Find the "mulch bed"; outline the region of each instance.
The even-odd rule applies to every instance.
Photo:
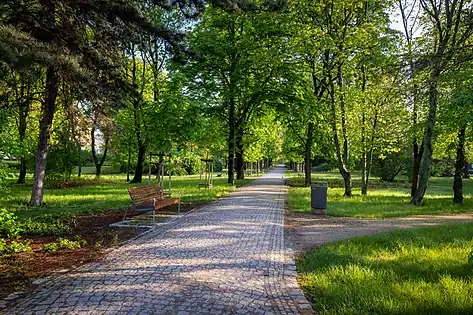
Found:
[[[13,292],[24,291],[30,288],[35,278],[47,276],[55,270],[60,269],[69,269],[77,267],[83,264],[101,259],[105,249],[115,246],[137,235],[140,231],[129,229],[124,229],[110,228],[109,225],[122,219],[123,212],[110,212],[106,213],[85,215],[76,217],[76,224],[70,235],[63,237],[69,238],[79,236],[88,243],[81,248],[72,250],[66,249],[62,249],[52,252],[43,252],[43,244],[51,243],[56,241],[56,237],[36,237],[24,239],[29,241],[32,248],[32,252],[19,253],[0,257],[0,298],[3,298]]]

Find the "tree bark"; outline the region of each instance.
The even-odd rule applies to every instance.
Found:
[[[139,145],[138,152],[137,164],[135,169],[135,173],[133,178],[130,183],[141,183],[142,181],[143,170],[143,166],[146,154],[146,149],[144,145],[140,143]]]
[[[130,181],[130,177],[131,161],[131,146],[128,142],[128,153],[127,170],[127,177],[126,181],[128,182]]]
[[[44,183],[46,172],[47,159],[48,155],[50,138],[52,131],[52,126],[56,104],[56,100],[59,86],[59,76],[55,68],[49,67],[47,70],[46,77],[45,98],[42,104],[42,118],[40,124],[40,130],[35,170],[31,198],[29,204],[33,206],[39,206],[43,204]]]
[[[235,164],[234,166],[235,158],[235,99],[232,97],[230,97],[228,110],[229,110],[228,116],[229,118],[229,126],[228,149],[228,182],[230,185],[234,185],[234,170]]]
[[[367,191],[368,183],[366,171],[367,161],[366,137],[365,132],[366,131],[365,124],[365,113],[363,108],[362,115],[362,119],[361,138],[362,148],[361,165],[361,169],[362,191],[362,195],[367,195]]]
[[[351,188],[351,175],[346,166],[345,161],[348,156],[346,147],[347,145],[346,137],[344,137],[344,151],[342,157],[342,151],[340,147],[340,142],[338,137],[336,110],[335,92],[335,88],[332,77],[330,69],[327,69],[328,75],[329,88],[332,122],[332,129],[333,137],[335,148],[338,164],[339,171],[343,178],[345,187],[344,196],[348,197],[352,195]],[[340,76],[339,78],[339,85],[342,84]],[[341,70],[339,67],[339,73]]]
[[[19,127],[18,129],[19,133],[20,143],[23,149],[24,149],[24,142],[26,135],[26,131],[27,121],[26,121],[28,113],[29,107],[29,105],[22,101],[22,105],[19,109]],[[26,161],[24,154],[23,152],[20,158],[20,167],[19,176],[17,182],[17,184],[24,184],[27,172],[27,168]]]
[[[243,131],[239,128],[238,128],[236,137],[236,141],[235,166],[238,180],[241,180],[245,178],[244,155],[243,135]]]
[[[311,154],[312,150],[313,134],[313,124],[311,121],[308,125],[307,131],[307,135],[305,151],[305,158],[304,160],[305,166],[304,170],[305,174],[305,186],[310,186],[311,184]]]
[[[417,142],[417,140],[414,140],[413,147],[414,151],[413,156],[413,165],[412,176],[411,193],[411,197],[413,198],[418,188],[419,175],[420,169],[421,158],[422,158],[424,148],[424,144],[422,143],[419,149]]]
[[[411,203],[417,206],[421,206],[427,188],[430,175],[431,162],[433,150],[432,144],[434,127],[436,121],[437,103],[438,91],[437,86],[441,71],[440,67],[438,64],[433,71],[429,83],[429,112],[427,120],[427,124],[424,137],[424,149],[420,165],[419,180],[417,189],[415,195],[412,199]]]
[[[106,159],[108,148],[109,141],[108,136],[105,136],[104,151],[102,156],[100,160],[98,158],[96,153],[95,142],[95,129],[96,131],[95,125],[95,121],[94,124],[91,130],[91,147],[92,155],[96,170],[96,176],[97,178],[101,176],[101,169]]]
[[[456,155],[455,170],[453,185],[453,193],[454,191],[453,202],[455,204],[463,204],[463,183],[462,179],[464,170],[465,160],[465,152],[464,148],[465,140],[466,128],[464,125],[460,130],[458,134],[458,142]]]
[[[21,93],[19,104],[19,124],[18,128],[20,144],[24,151],[24,141],[26,137],[27,119],[30,107],[30,101],[25,98],[24,87],[24,83],[22,79],[21,86],[21,90],[20,95]],[[27,172],[26,159],[23,152],[20,158],[20,167],[19,176],[16,184],[24,184]]]
[[[362,150],[361,165],[362,187],[362,195],[366,195],[368,186],[368,175],[366,170],[367,164],[367,157],[366,134],[366,117],[365,110],[366,108],[365,95],[364,95],[366,87],[366,74],[364,65],[362,62],[361,66],[362,76],[362,86],[363,100],[362,117],[361,138]]]

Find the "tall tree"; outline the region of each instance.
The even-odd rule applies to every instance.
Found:
[[[239,11],[225,12],[216,8],[209,8],[203,16],[201,22],[191,36],[191,48],[195,50],[200,58],[187,68],[188,75],[194,79],[196,84],[190,87],[195,90],[206,90],[199,93],[203,96],[209,98],[215,114],[227,122],[228,172],[228,183],[233,184],[234,180],[234,169],[237,169],[237,178],[241,180],[244,176],[243,168],[244,154],[244,135],[254,114],[268,98],[269,92],[278,72],[281,61],[278,50],[273,48],[277,26],[271,23],[272,13],[256,11],[245,12]]]
[[[427,49],[426,60],[428,64],[429,77],[427,82],[428,90],[429,107],[424,134],[422,158],[421,162],[418,186],[412,199],[411,203],[418,206],[422,203],[428,184],[432,159],[433,147],[432,145],[438,105],[438,85],[442,75],[453,61],[457,66],[464,59],[465,45],[469,45],[470,39],[473,32],[473,20],[470,18],[472,13],[470,4],[462,0],[434,1],[420,0],[421,7],[426,20],[426,28],[432,35]]]
[[[39,1],[31,0],[21,5],[16,1],[3,1],[0,5],[2,27],[0,27],[0,36],[2,43],[0,50],[1,61],[14,68],[22,68],[33,65],[45,69],[43,101],[34,180],[30,204],[37,206],[42,204],[48,152],[54,115],[56,109],[60,82],[64,81],[76,87],[76,98],[81,99],[111,97],[118,96],[115,92],[127,90],[117,65],[122,61],[121,44],[144,32],[150,32],[171,42],[176,42],[179,38],[178,34],[160,26],[156,27],[145,18],[138,9],[135,1],[94,1],[80,2],[67,0],[51,1]],[[185,12],[190,14],[190,10],[203,8],[201,4],[193,1],[179,3]],[[167,6],[167,4],[150,2],[149,5]]]

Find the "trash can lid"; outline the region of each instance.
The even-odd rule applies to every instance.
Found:
[[[328,182],[324,181],[312,181],[311,184],[312,187],[328,187]]]

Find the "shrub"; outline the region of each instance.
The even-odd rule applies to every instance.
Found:
[[[24,235],[33,236],[61,236],[67,234],[70,230],[70,226],[66,220],[55,217],[51,215],[44,215],[44,216],[32,218],[29,218],[19,223]]]
[[[18,237],[22,230],[19,224],[18,225],[17,217],[11,212],[5,209],[0,209],[0,235],[6,236],[10,238],[13,237]]]
[[[44,244],[43,249],[44,252],[52,252],[57,250],[58,248],[58,244],[53,242],[54,243],[50,243]]]
[[[444,177],[448,177],[453,176],[454,164],[454,162],[449,160],[443,159],[445,160],[434,160],[432,163],[430,172],[431,176]]]
[[[58,240],[58,244],[59,248],[68,249],[78,249],[82,247],[82,245],[86,245],[86,241],[79,238],[81,237],[76,237],[76,239],[75,240],[71,240],[63,238],[59,238]]]
[[[5,164],[0,162],[0,198],[3,198],[7,196],[9,191],[7,185],[6,180],[9,176],[9,174],[8,165]]]
[[[380,177],[382,181],[393,182],[395,181],[395,177],[407,168],[408,163],[408,159],[404,155],[404,153],[391,153],[387,156],[377,157],[373,160],[373,174]]]
[[[0,241],[0,252],[3,254],[9,254],[25,252],[31,252],[32,250],[31,246],[30,246],[29,242],[13,241],[9,242],[11,243],[7,243],[2,238],[2,241]]]
[[[327,172],[331,170],[332,168],[328,163],[324,163],[317,166],[313,167],[312,166],[312,171],[315,172]]]

